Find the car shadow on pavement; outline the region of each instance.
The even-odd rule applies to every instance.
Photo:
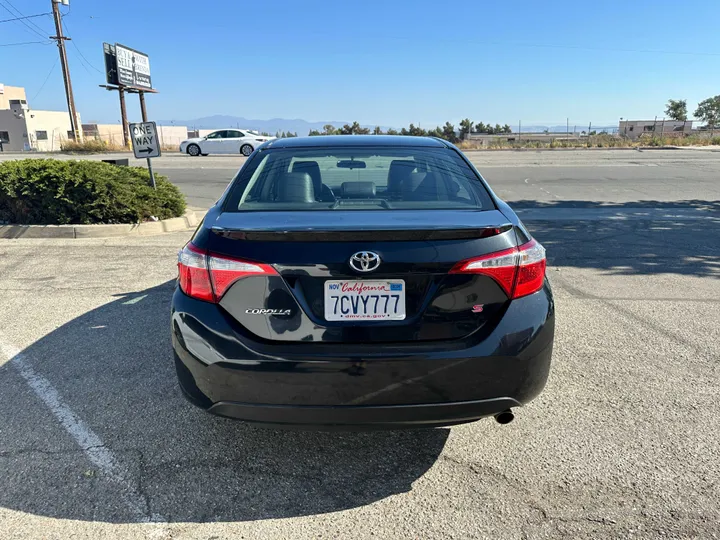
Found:
[[[549,265],[599,269],[611,275],[647,275],[670,273],[703,277],[720,277],[720,201],[702,200],[662,201],[643,200],[620,203],[580,200],[537,201],[529,200],[518,200],[508,202],[533,234],[547,249]]]
[[[448,439],[449,429],[365,432],[316,432],[267,430],[210,415],[186,402],[177,385],[171,353],[169,311],[174,281],[150,289],[126,294],[59,327],[21,352],[21,363],[51,384],[60,400],[84,426],[100,438],[102,452],[94,462],[87,456],[99,448],[82,449],[22,378],[15,359],[0,367],[0,433],[4,441],[0,455],[0,507],[56,518],[123,523],[160,519],[175,522],[242,521],[316,514],[359,507],[408,490],[433,466]]]

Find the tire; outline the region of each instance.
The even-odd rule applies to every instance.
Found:
[[[243,156],[247,157],[251,155],[253,151],[254,150],[252,146],[248,144],[243,144],[240,148],[240,152]]]
[[[191,144],[187,147],[186,151],[188,155],[195,157],[199,156],[201,152],[200,147],[196,144]]]

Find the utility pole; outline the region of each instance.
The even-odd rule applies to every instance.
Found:
[[[59,50],[60,60],[64,81],[71,126],[75,141],[82,142],[83,138],[82,128],[78,124],[78,120],[76,111],[65,46],[65,40],[71,39],[63,36],[61,15],[59,9],[59,5],[61,2],[65,5],[69,5],[69,0],[51,0],[53,16],[56,29],[56,36],[50,36],[50,39],[56,40]]]
[[[145,100],[145,96],[143,91],[139,91],[138,93],[139,95],[139,99],[141,111],[141,114],[143,122],[147,122],[147,114]]]
[[[118,90],[120,103],[121,113],[121,118],[123,133],[123,144],[126,149],[130,143],[129,132],[129,128],[127,118],[127,114],[125,100],[125,92],[123,88],[119,86]]]

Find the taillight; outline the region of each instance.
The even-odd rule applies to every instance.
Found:
[[[207,265],[207,256],[205,251],[199,249],[189,242],[178,254],[179,285],[182,291],[189,296],[202,300],[213,302],[215,301]]]
[[[534,239],[518,248],[511,248],[458,263],[449,273],[478,274],[486,275],[494,279],[511,299],[522,297],[536,292],[542,288],[544,281],[546,265],[545,248]]]
[[[210,302],[219,302],[230,286],[238,280],[246,277],[260,275],[278,275],[271,265],[256,263],[225,257],[209,253],[196,247],[192,243],[188,243],[179,253],[178,262],[180,288],[191,297]]]

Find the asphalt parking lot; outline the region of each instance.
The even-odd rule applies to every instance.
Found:
[[[184,401],[177,388],[170,350],[168,306],[174,284],[176,252],[190,236],[185,232],[140,238],[68,240],[0,240],[0,539],[127,538],[190,539],[263,538],[717,538],[720,534],[720,309],[720,151],[684,151],[486,152],[469,154],[499,194],[516,207],[531,231],[548,248],[549,275],[557,301],[557,335],[551,375],[544,394],[517,412],[514,423],[503,427],[490,420],[444,429],[399,432],[335,433],[263,430],[205,414]],[[209,207],[242,162],[242,158],[168,156],[157,160],[156,168],[181,187],[195,207]]]

